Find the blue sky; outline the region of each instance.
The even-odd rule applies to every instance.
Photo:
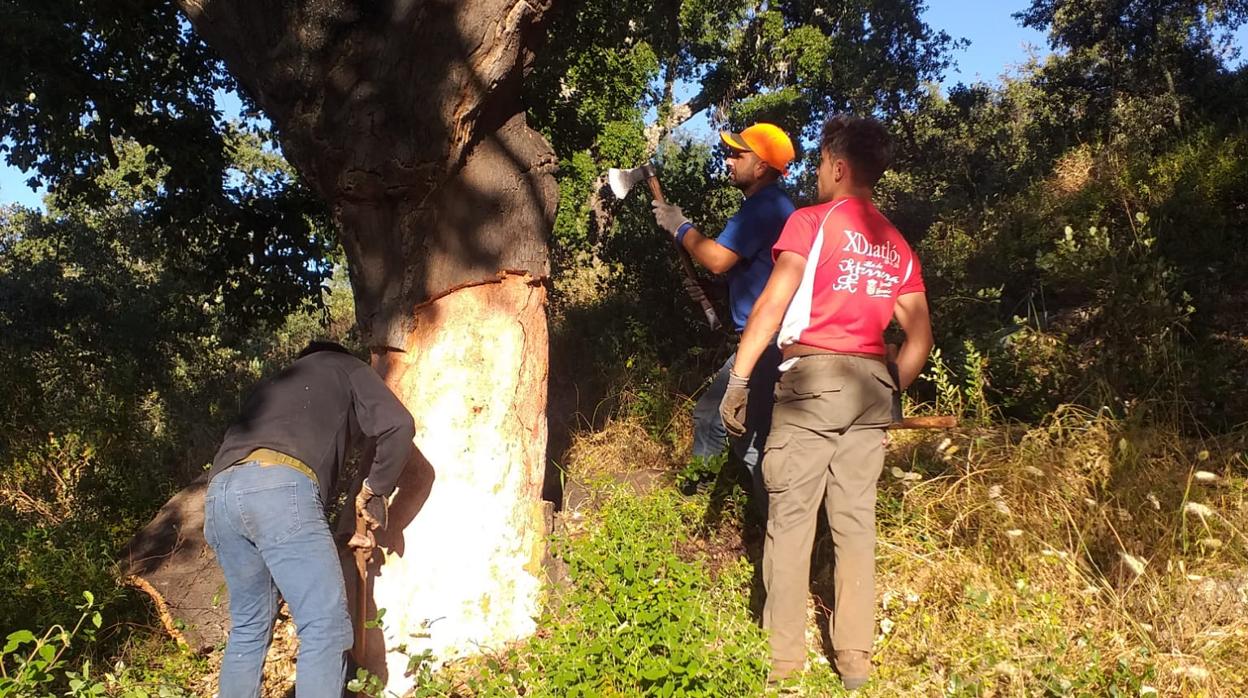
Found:
[[[1019,26],[1011,15],[1029,5],[1028,0],[1006,0],[999,2],[987,0],[930,0],[925,17],[931,27],[944,30],[954,37],[970,39],[970,45],[954,54],[956,65],[948,71],[944,84],[951,85],[961,82],[971,83],[977,81],[996,82],[999,76],[1027,60],[1029,45],[1042,55],[1048,51],[1044,34]],[[26,175],[0,161],[0,204],[15,203],[36,207],[41,205],[40,194],[31,191],[25,184]],[[1237,32],[1236,43],[1248,54],[1248,26]],[[237,114],[237,99],[228,99],[220,106],[227,115]]]
[[[1027,47],[1031,45],[1041,56],[1048,52],[1047,38],[1043,33],[1021,26],[1011,15],[1026,8],[1031,3],[1024,0],[1007,0],[999,3],[986,0],[930,0],[925,18],[930,27],[946,31],[953,38],[964,38],[971,41],[969,46],[954,53],[955,66],[947,71],[944,84],[994,82],[1012,67],[1024,63],[1028,58]]]

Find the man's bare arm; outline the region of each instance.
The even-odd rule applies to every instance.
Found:
[[[734,251],[703,235],[695,228],[690,228],[683,237],[683,246],[690,254],[692,258],[714,274],[723,274],[733,267],[740,259],[739,255]]]
[[[741,338],[732,372],[740,377],[749,377],[757,361],[778,330],[788,307],[802,279],[807,260],[796,252],[784,251],[780,255],[764,289],[754,305]]]
[[[905,390],[919,375],[934,344],[929,309],[925,293],[920,292],[899,296],[896,302],[894,316],[905,334],[905,340],[901,346],[896,361],[901,390]]]

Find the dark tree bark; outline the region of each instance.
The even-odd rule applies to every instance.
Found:
[[[400,348],[413,323],[412,309],[457,287],[494,280],[498,271],[515,270],[543,277],[548,271],[546,236],[552,224],[557,191],[551,174],[556,162],[547,142],[526,126],[520,99],[521,80],[550,3],[507,0],[440,1],[316,0],[293,2],[228,0],[178,0],[198,33],[224,57],[226,64],[277,127],[285,153],[309,184],[330,204],[348,254],[360,328],[371,346]]]
[[[304,0],[178,0],[195,29],[219,54],[278,130],[284,153],[311,187],[329,203],[347,254],[360,332],[376,354],[374,364],[414,414],[421,462],[409,467],[394,503],[395,514],[374,574],[371,608],[386,608],[386,631],[369,642],[370,668],[390,675],[390,688],[403,690],[405,658],[390,651],[420,630],[421,621],[436,619],[428,643],[441,658],[529,633],[538,608],[540,564],[545,528],[540,492],[544,467],[547,350],[544,278],[548,275],[547,242],[558,194],[553,175],[556,161],[546,140],[527,126],[520,98],[521,82],[549,9],[549,0]],[[158,592],[166,595],[191,569],[202,575],[208,548],[198,545],[195,525],[183,525],[167,550],[136,540],[136,573],[159,581]],[[168,566],[179,560],[194,560],[185,573]],[[193,512],[195,503],[184,497],[177,509]]]

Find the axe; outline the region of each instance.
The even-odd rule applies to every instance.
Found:
[[[622,201],[638,182],[645,180],[654,199],[661,203],[667,203],[661,188],[654,167],[648,163],[632,169],[609,168],[608,181],[613,194]],[[687,251],[672,238],[684,276],[683,284],[690,296],[701,308],[711,329],[719,329],[721,325],[714,308],[699,284]]]
[[[366,629],[368,606],[368,564],[372,556],[376,542],[361,513],[357,509],[355,519],[355,526],[353,534],[348,545],[352,550],[357,573],[355,601],[356,607],[352,652],[353,657],[358,665],[364,666],[366,651]]]

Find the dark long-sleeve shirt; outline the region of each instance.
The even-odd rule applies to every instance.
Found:
[[[374,493],[389,495],[413,449],[414,423],[409,412],[370,366],[351,355],[333,351],[319,351],[300,358],[274,377],[260,383],[246,401],[239,417],[231,424],[214,459],[209,476],[214,476],[257,449],[268,448],[296,458],[311,468],[317,476],[323,501],[331,500],[339,470],[356,438],[376,439],[375,455],[367,480]]]

